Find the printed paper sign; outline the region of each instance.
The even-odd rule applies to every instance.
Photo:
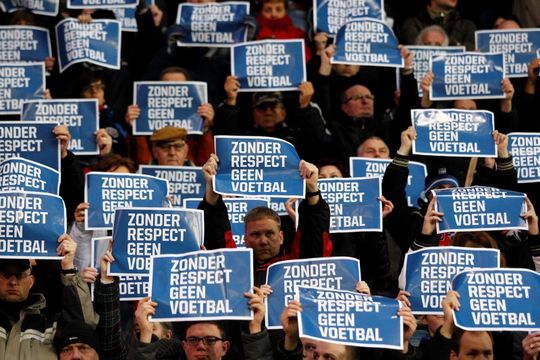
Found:
[[[445,246],[446,247],[430,247],[407,253],[405,257],[404,267],[405,271],[405,284],[404,289],[410,293],[411,308],[414,314],[443,314],[441,302],[452,288],[451,281],[454,276],[463,271],[475,268],[498,268],[500,263],[500,253],[498,249],[475,249]]]
[[[305,56],[303,40],[265,40],[263,41],[256,41],[233,46],[231,52],[231,74],[236,76],[240,83],[240,87],[239,91],[273,91],[296,90],[301,83],[306,81]]]
[[[477,331],[481,330],[490,331],[540,331],[540,309],[536,301],[540,288],[540,275],[528,269],[478,269],[463,272],[454,277],[452,284],[454,290],[460,294],[460,310],[453,313],[456,326],[466,330]]]
[[[217,193],[229,195],[284,197],[304,197],[305,183],[298,171],[300,160],[292,144],[278,138],[247,136],[215,136],[215,143],[216,153],[220,161],[217,174],[213,179],[213,187]]]
[[[89,230],[106,229],[110,229],[113,227],[114,215],[115,208],[133,207],[165,207],[169,204],[166,199],[168,186],[168,181],[145,175],[96,172],[91,172],[86,174],[85,189],[85,202],[90,203],[90,208],[86,210],[85,223],[85,229]]]
[[[360,17],[364,17],[373,18],[379,20],[383,20],[383,8],[384,10],[383,0],[313,0],[314,22],[314,26],[317,31],[326,33],[330,36],[334,36],[343,25],[349,20]]]
[[[505,72],[507,77],[528,77],[528,65],[536,56],[536,52],[540,47],[540,30],[536,29],[510,29],[508,30],[484,30],[475,32],[475,41],[476,47],[480,52],[489,53],[503,53],[505,61]]]
[[[51,49],[49,31],[43,28],[32,26],[25,26],[12,25],[8,26],[0,26],[0,39],[2,43],[0,50],[0,63],[9,62],[33,61],[37,62],[42,61],[51,56]]]
[[[59,9],[59,0],[2,0],[0,3],[0,9],[5,12],[12,13],[19,10],[26,9],[30,10],[32,13],[47,16],[57,16]]]
[[[404,63],[398,47],[399,43],[389,26],[379,20],[364,18],[350,20],[341,27],[336,36],[335,42],[336,48],[335,54],[331,59],[331,63],[346,64],[353,64],[374,66],[397,67],[403,67]]]
[[[414,58],[413,61],[414,73],[413,71],[414,76],[417,81],[417,85],[418,89],[419,97],[423,97],[423,93],[421,87],[421,82],[425,75],[429,71],[430,65],[430,59],[433,57],[447,54],[452,53],[464,53],[467,49],[463,46],[411,46],[409,45],[405,47],[412,52]]]
[[[527,230],[527,222],[520,216],[526,211],[525,194],[513,191],[497,189],[489,187],[473,186],[436,190],[432,190],[436,199],[436,211],[443,212],[442,221],[437,223],[437,233],[454,232],[454,231],[507,230],[514,229]]]
[[[540,182],[540,133],[510,133],[508,136],[509,151],[512,156],[513,164],[517,172],[518,179],[518,183],[527,183]]]
[[[131,276],[119,275],[119,283],[120,301],[126,301],[139,300],[149,295],[149,276]],[[91,265],[101,273],[100,260],[101,257],[107,249],[112,238],[113,237],[101,237],[92,239],[91,258]],[[92,301],[94,297],[94,284],[92,284]]]
[[[21,120],[45,122],[53,122],[56,124],[64,125],[68,127],[71,137],[68,149],[77,155],[99,155],[99,150],[96,143],[95,134],[99,129],[98,120],[98,103],[97,99],[55,99],[53,100],[32,100],[24,102],[21,113]]]
[[[167,180],[169,184],[169,193],[172,199],[173,206],[182,206],[182,202],[184,198],[202,198],[204,195],[206,185],[203,172],[201,167],[168,166],[150,165],[141,165],[139,168],[140,173]]]
[[[222,47],[234,44],[243,43],[247,41],[247,28],[244,24],[245,17],[250,14],[249,10],[250,6],[249,2],[224,2],[222,3],[180,3],[178,7],[177,19],[176,22],[180,25],[184,35],[177,44],[181,46],[185,45],[210,47],[215,46]]]
[[[321,192],[321,195],[328,204],[330,208],[330,233],[349,232],[353,232],[382,231],[382,209],[380,201],[378,199],[381,195],[381,179],[372,177],[370,178],[347,178],[319,179],[318,186]]]
[[[198,107],[207,102],[207,84],[204,82],[134,82],[134,95],[135,103],[140,109],[141,113],[138,119],[134,123],[133,133],[136,135],[151,135],[154,131],[167,126],[173,126],[186,129],[189,134],[202,134],[204,120],[197,112]]]
[[[494,123],[494,117],[492,112],[475,110],[441,109],[428,109],[424,110],[411,110],[411,121],[418,137],[413,141],[413,154],[458,157],[497,157],[497,147],[493,139]]]
[[[245,247],[244,237],[245,235],[244,218],[247,213],[254,208],[259,207],[269,207],[269,201],[267,200],[252,198],[225,198],[224,202],[227,208],[227,212],[231,228],[232,236],[237,248]]]
[[[16,157],[19,157],[34,161],[56,170],[60,170],[60,147],[59,143],[52,131],[57,124],[17,121],[11,122],[11,121],[0,122],[0,139],[2,139],[0,150],[0,161]]]
[[[349,157],[350,162],[349,166],[351,170],[351,177],[383,177],[387,167],[393,160],[387,159],[368,158],[360,157]],[[407,184],[405,189],[407,197],[408,206],[418,207],[418,199],[425,186],[425,178],[427,175],[426,165],[422,163],[418,162],[409,161],[408,166],[409,174],[407,180]]]
[[[133,7],[139,5],[139,0],[67,0],[67,7],[70,9],[92,9],[90,8],[99,9],[108,9],[126,7]]]
[[[128,7],[124,8],[112,8],[111,10],[114,14],[116,19],[121,22],[121,26],[122,32],[137,32],[138,30],[136,19],[136,7]]]
[[[430,63],[430,68],[434,75],[434,80],[430,89],[430,100],[480,99],[499,98],[504,98],[505,96],[501,83],[505,75],[505,64],[503,54],[485,54],[470,52],[459,54],[446,54],[431,58]]]
[[[150,280],[151,296],[152,300],[158,303],[156,313],[152,316],[151,321],[176,321],[207,320],[250,320],[253,316],[244,293],[253,291],[253,262],[251,249],[223,249],[210,251],[201,251],[180,255],[160,255],[152,257],[152,264]]]
[[[266,284],[270,285],[272,289],[272,293],[267,297],[266,306],[266,313],[265,324],[268,329],[282,329],[280,315],[291,300],[294,300],[295,293],[298,291],[298,286],[304,286],[312,288],[319,288],[343,290],[354,290],[357,283],[361,280],[360,269],[360,264],[358,259],[343,257],[334,257],[330,258],[316,258],[299,260],[281,261],[273,264],[268,267],[266,279]]]
[[[22,158],[11,158],[0,163],[0,191],[27,191],[47,193],[57,195],[59,194],[60,173],[56,170],[36,162]]]
[[[403,349],[403,338],[402,334],[403,324],[402,318],[396,315],[401,305],[397,300],[381,297],[371,297],[355,292],[304,287],[300,286],[298,290],[298,297],[303,309],[298,316],[299,336],[334,343],[355,346],[397,349]]]
[[[0,64],[0,114],[19,114],[21,110],[23,101],[31,99],[39,99],[43,98],[45,87],[45,72],[44,63],[12,63],[8,64]]]
[[[0,258],[25,258],[58,259],[63,258],[56,253],[58,246],[58,238],[66,232],[66,219],[64,202],[61,197],[52,194],[29,192],[0,192]]]
[[[114,20],[94,20],[89,23],[83,23],[71,18],[60,21],[56,26],[56,38],[57,40],[59,67],[61,73],[70,66],[77,63],[86,62],[112,69],[120,69],[121,29],[121,22]]]
[[[179,254],[199,250],[204,238],[204,216],[202,210],[192,210],[173,208],[117,208],[115,211],[113,231],[113,252],[117,259],[110,264],[109,271],[110,275],[149,275],[150,270],[151,256],[163,254]]]

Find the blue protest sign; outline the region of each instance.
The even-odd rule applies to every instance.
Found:
[[[227,212],[231,228],[232,236],[237,248],[245,247],[244,238],[245,233],[244,228],[244,216],[252,209],[256,207],[269,207],[269,201],[267,200],[252,198],[228,198],[223,200],[227,208]]]
[[[46,16],[57,16],[59,9],[59,0],[38,0],[40,1],[32,0],[2,0],[0,3],[0,9],[5,12],[11,13],[19,10],[26,9],[30,10],[33,13]]]
[[[121,26],[122,32],[137,32],[138,30],[136,19],[136,7],[127,7],[125,8],[111,8],[114,14],[116,19],[121,22]]]
[[[510,133],[508,136],[509,151],[512,156],[513,164],[517,171],[518,183],[527,183],[540,182],[540,133]]]
[[[199,204],[203,199],[204,198],[184,198],[182,202],[182,206],[187,209],[197,209]]]
[[[323,198],[328,204],[330,208],[330,233],[349,232],[353,232],[382,231],[382,209],[380,201],[378,199],[381,195],[381,179],[377,177],[365,178],[343,178],[319,179],[318,185]]]
[[[475,32],[475,39],[476,49],[481,52],[488,53],[503,53],[505,61],[505,72],[507,77],[527,77],[528,73],[528,65],[536,56],[536,52],[540,47],[540,29],[510,29],[508,30],[484,30]]]
[[[451,283],[452,278],[460,272],[474,268],[498,268],[500,263],[500,253],[498,249],[478,249],[444,246],[446,247],[430,247],[407,253],[404,261],[405,277],[404,290],[410,292],[411,308],[414,314],[443,314],[441,302],[452,288]]]
[[[452,282],[452,288],[460,294],[460,310],[453,312],[455,325],[466,330],[477,331],[481,330],[490,331],[540,331],[540,308],[536,302],[537,296],[540,291],[540,274],[527,269],[476,269],[463,272],[455,276]]]
[[[202,171],[202,167],[167,166],[152,165],[141,165],[138,171],[142,174],[148,175],[167,180],[169,184],[169,194],[172,199],[173,206],[182,206],[182,202],[185,197],[192,198],[201,198],[204,196],[205,186],[205,182],[204,175]]]
[[[0,64],[0,114],[18,114],[21,110],[23,101],[31,99],[39,99],[43,98],[45,87],[45,73],[44,62],[39,63],[20,63]]]
[[[111,229],[113,225],[115,209],[125,207],[167,207],[169,202],[165,199],[168,194],[168,181],[151,176],[135,174],[129,174],[98,172],[91,172],[86,174],[85,187],[85,202],[90,203],[90,208],[86,210],[85,223],[85,229],[89,230],[106,229]]]
[[[400,305],[398,300],[381,297],[371,297],[355,292],[315,288],[310,288],[298,286],[298,299],[303,307],[298,316],[299,336],[328,342],[354,346],[399,349],[403,349],[403,322],[401,317],[397,316]]]
[[[272,289],[272,293],[267,297],[266,306],[265,324],[268,329],[278,329],[282,328],[280,320],[280,316],[283,310],[294,297],[299,285],[312,288],[320,288],[342,290],[354,290],[357,283],[361,280],[360,269],[360,264],[358,259],[343,257],[332,257],[330,258],[316,258],[286,261],[281,261],[273,264],[268,267],[266,278],[266,284],[270,285]]]
[[[244,24],[245,17],[250,14],[250,6],[249,2],[233,2],[211,3],[179,3],[176,23],[180,25],[184,35],[177,44],[180,46],[190,46],[221,47],[247,42],[247,32],[248,28]]]
[[[251,292],[253,287],[252,249],[223,249],[211,251],[199,251],[181,255],[160,255],[152,257],[152,263],[150,281],[151,297],[158,305],[151,321],[177,321],[230,319],[231,320],[252,320],[252,313],[243,292]]]
[[[21,120],[45,122],[53,122],[57,124],[68,126],[71,138],[67,149],[78,155],[98,155],[99,151],[94,135],[98,129],[98,103],[97,99],[57,99],[45,100],[40,100],[24,101],[21,112]]]
[[[109,9],[114,8],[118,8],[133,7],[139,5],[139,0],[67,0],[67,5],[68,9],[87,9],[85,8],[101,9],[105,8]]]
[[[480,99],[499,98],[504,98],[505,96],[501,83],[505,75],[505,66],[504,57],[502,53],[495,54],[468,52],[458,54],[446,54],[430,58],[430,68],[434,75],[434,79],[430,89],[430,100]]]
[[[149,275],[151,256],[162,254],[179,254],[199,250],[204,238],[204,216],[202,210],[191,210],[175,208],[117,208],[115,211],[113,231],[113,245],[112,250],[117,260],[110,264],[109,275]]]
[[[384,0],[379,0],[313,0],[314,22],[314,26],[317,31],[326,33],[330,36],[334,36],[345,23],[352,18],[365,17],[383,20]]]
[[[12,122],[5,122],[0,122],[0,139],[2,139],[2,145],[0,148],[0,161],[15,157],[19,157],[34,161],[56,170],[60,170],[60,147],[59,143],[52,131],[57,124],[16,121]]]
[[[512,229],[527,230],[527,223],[520,215],[526,211],[525,194],[513,191],[479,186],[432,190],[436,199],[436,211],[443,212],[442,221],[437,223],[437,233],[460,231],[501,230],[508,230]]]
[[[10,158],[0,163],[0,191],[27,191],[40,192],[58,195],[59,193],[60,174],[57,170],[36,162],[22,158]]]
[[[275,91],[296,90],[301,83],[306,81],[305,56],[303,40],[262,40],[232,46],[231,57],[231,74],[236,76],[241,85],[239,91]]]
[[[60,259],[56,251],[59,237],[66,232],[66,219],[64,202],[61,197],[52,194],[32,192],[0,192],[0,227],[1,231],[0,242],[0,257],[7,258],[27,258]]]
[[[359,18],[347,21],[339,30],[335,40],[336,50],[334,55],[331,59],[331,63],[342,64],[353,64],[374,66],[397,67],[403,67],[404,64],[398,47],[399,43],[392,31],[390,27],[380,20],[365,18]]]
[[[164,81],[160,82],[134,82],[134,100],[140,109],[141,113],[139,117],[134,123],[133,133],[136,135],[151,135],[154,131],[170,125],[186,129],[189,134],[202,134],[204,120],[197,112],[198,107],[207,102],[207,84],[204,82],[173,82]]]
[[[368,158],[360,157],[349,157],[349,167],[351,170],[351,177],[383,177],[387,167],[393,160],[387,159]],[[405,189],[407,197],[408,206],[418,207],[417,202],[418,199],[425,186],[425,178],[427,175],[426,165],[422,163],[418,162],[409,161],[408,166],[409,174],[407,180],[407,184]]]
[[[119,289],[120,301],[126,301],[139,300],[149,295],[149,276],[133,276],[119,275]],[[97,238],[92,238],[91,259],[91,264],[100,272],[102,271],[100,265],[100,258],[107,249],[112,238],[113,237],[99,237]],[[92,284],[92,301],[94,298],[94,284]]]
[[[298,168],[300,160],[293,145],[283,140],[277,138],[248,136],[215,136],[215,150],[220,161],[217,174],[213,179],[213,187],[217,193],[228,195],[282,197],[304,197],[305,181],[299,174]]]
[[[40,62],[51,56],[51,49],[49,33],[48,29],[32,26],[23,26],[11,25],[9,26],[0,26],[0,38],[2,42],[2,46],[0,49],[0,62],[10,62],[31,61]]]
[[[121,29],[121,22],[114,20],[94,20],[89,23],[82,23],[77,20],[72,18],[61,20],[56,26],[56,35],[58,51],[59,70],[62,72],[70,66],[77,63],[86,62],[112,69],[120,69]]]
[[[285,206],[286,202],[289,198],[268,198],[269,202],[269,207],[281,216],[287,216],[288,214]]]
[[[493,139],[494,123],[493,112],[477,110],[439,109],[427,109],[425,110],[411,110],[411,116],[412,124],[416,131],[417,136],[413,143],[413,154],[460,157],[497,157],[497,147]]]
[[[414,70],[413,72],[414,76],[417,81],[417,85],[418,89],[419,97],[422,97],[423,93],[421,87],[421,82],[425,75],[429,71],[430,63],[430,59],[435,56],[444,55],[450,53],[464,53],[467,49],[463,46],[411,46],[409,45],[405,47],[412,52],[413,56],[413,66]]]

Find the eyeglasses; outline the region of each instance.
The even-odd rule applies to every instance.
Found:
[[[169,151],[172,147],[175,151],[179,151],[185,146],[185,142],[177,142],[173,143],[165,143],[157,144],[156,146],[161,149],[165,151]]]
[[[105,90],[105,86],[101,81],[99,82],[93,83],[83,87],[82,90],[83,93],[93,91]]]
[[[13,275],[17,280],[21,280],[26,278],[33,274],[29,273],[23,272],[20,272],[0,271],[0,277],[5,280],[9,280]]]
[[[351,101],[352,100],[360,100],[373,101],[375,97],[371,94],[361,95],[363,94],[358,94],[350,97],[345,100],[344,103],[345,104]]]
[[[92,347],[86,344],[80,344],[78,345],[69,345],[62,348],[61,353],[66,355],[72,353],[77,349],[79,353],[86,354],[90,353],[93,349]]]
[[[200,341],[202,341],[204,345],[210,346],[215,345],[217,341],[223,341],[225,340],[214,336],[206,336],[204,337],[187,337],[185,341],[188,345],[192,346],[196,346],[198,345]]]

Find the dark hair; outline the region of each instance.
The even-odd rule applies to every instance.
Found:
[[[319,170],[323,167],[326,166],[335,166],[341,173],[343,178],[344,177],[349,177],[349,173],[345,166],[339,161],[335,159],[327,158],[323,158],[318,161],[316,165]]]
[[[490,331],[475,331],[465,330],[458,327],[457,326],[454,332],[455,336],[455,340],[453,344],[452,349],[456,354],[457,355],[459,355],[461,345],[461,341],[464,334],[469,332],[470,333],[479,333],[483,332],[487,333],[491,341],[492,348],[492,350],[494,345],[493,336]]]
[[[28,9],[22,9],[14,12],[11,17],[9,25],[16,25],[22,21],[23,21],[28,25],[37,25],[36,16]]]
[[[286,10],[288,10],[288,1],[286,0],[259,0],[259,5],[258,3],[259,11],[261,11],[264,5],[264,4],[269,3],[283,3],[284,5]]]
[[[73,87],[73,95],[76,97],[81,97],[83,92],[86,87],[96,82],[100,81],[105,85],[105,75],[100,71],[94,71],[89,70],[82,72],[79,76],[75,81]]]
[[[192,322],[189,322],[186,327],[186,335],[189,328],[194,325],[201,324],[215,325],[218,329],[219,330],[221,339],[226,340],[227,336],[224,324],[222,322],[218,321],[196,321]]]
[[[244,227],[246,228],[248,223],[254,221],[265,219],[270,219],[275,221],[281,229],[281,220],[278,214],[273,210],[267,207],[261,206],[260,207],[256,207],[252,209],[245,215],[244,220]]]
[[[190,78],[188,70],[184,68],[176,66],[170,66],[172,67],[168,67],[162,70],[159,77],[160,79],[164,76],[168,74],[176,73],[180,73],[184,75],[186,79],[186,81],[189,81]]]
[[[130,173],[134,173],[137,171],[137,167],[136,163],[132,160],[128,158],[123,157],[117,154],[109,154],[101,159],[94,165],[93,169],[94,171],[109,172],[113,171],[117,169],[122,166],[128,167]]]

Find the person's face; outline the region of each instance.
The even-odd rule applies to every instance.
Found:
[[[431,8],[435,10],[443,10],[441,11],[453,9],[455,8],[457,4],[457,0],[431,0]]]
[[[350,117],[356,118],[367,117],[372,117],[374,113],[374,97],[371,93],[368,88],[360,85],[355,85],[344,92],[345,99],[341,106],[343,112]]]
[[[62,349],[60,353],[59,360],[99,360],[99,356],[95,350],[87,344],[81,343],[75,343],[66,346]]]
[[[255,125],[267,132],[274,131],[277,125],[284,121],[286,115],[286,111],[282,103],[267,103],[257,107],[253,111],[253,116]]]
[[[346,356],[346,348],[344,345],[334,344],[328,342],[320,341],[316,341],[316,343],[307,357],[308,359],[319,360],[344,360]],[[304,353],[305,351],[305,345],[304,347]]]
[[[0,272],[0,300],[2,301],[14,303],[21,302],[28,298],[30,290],[34,283],[34,277],[31,273],[31,268],[21,272],[17,266],[9,266],[4,270]]]
[[[460,339],[459,354],[455,354],[452,350],[450,358],[452,360],[493,360],[493,345],[490,337],[488,333],[484,331],[475,332],[471,331],[466,331]]]
[[[93,99],[97,99],[98,101],[98,106],[102,107],[105,103],[105,86],[101,80],[98,80],[84,87],[81,93],[82,98]]]
[[[275,20],[280,19],[286,16],[287,12],[284,1],[271,1],[264,4],[263,5],[261,11],[261,15],[266,18]]]
[[[283,233],[278,224],[273,219],[267,218],[256,220],[246,223],[245,239],[246,247],[253,249],[254,255],[257,261],[262,262],[278,255],[283,241]]]
[[[324,165],[326,166],[322,166],[319,170],[319,178],[339,178],[343,177],[342,173],[341,172],[336,166],[332,165]]]
[[[313,360],[314,358],[314,352],[317,347],[317,341],[309,339],[303,338],[300,340],[302,341],[303,351],[303,360]]]
[[[341,76],[348,77],[354,76],[358,73],[360,69],[360,65],[342,64],[333,64],[331,68],[335,71],[334,72]]]
[[[157,161],[159,165],[182,166],[185,162],[187,157],[188,151],[188,146],[183,140],[179,139],[174,141],[161,144],[152,144],[152,152],[154,157]]]
[[[357,151],[357,156],[364,157],[374,158],[389,159],[389,149],[386,144],[382,141],[378,139],[369,139],[363,142],[359,147]]]
[[[443,46],[445,39],[444,35],[440,32],[438,31],[433,30],[423,33],[421,41],[422,41],[422,45],[429,46]]]
[[[463,99],[465,100],[455,100],[454,103],[454,108],[464,110],[475,110],[477,109],[476,102],[473,100]]]
[[[227,353],[229,346],[229,341],[217,340],[214,344],[206,343],[201,338],[210,338],[213,340],[220,339],[221,335],[219,329],[215,324],[199,323],[191,326],[187,329],[186,338],[182,343],[183,348],[186,354],[187,360],[219,360]],[[191,343],[192,341],[197,343]]]
[[[179,72],[170,72],[172,73],[168,73],[164,74],[161,78],[161,81],[178,82],[183,81],[187,81],[187,80],[184,74]]]

